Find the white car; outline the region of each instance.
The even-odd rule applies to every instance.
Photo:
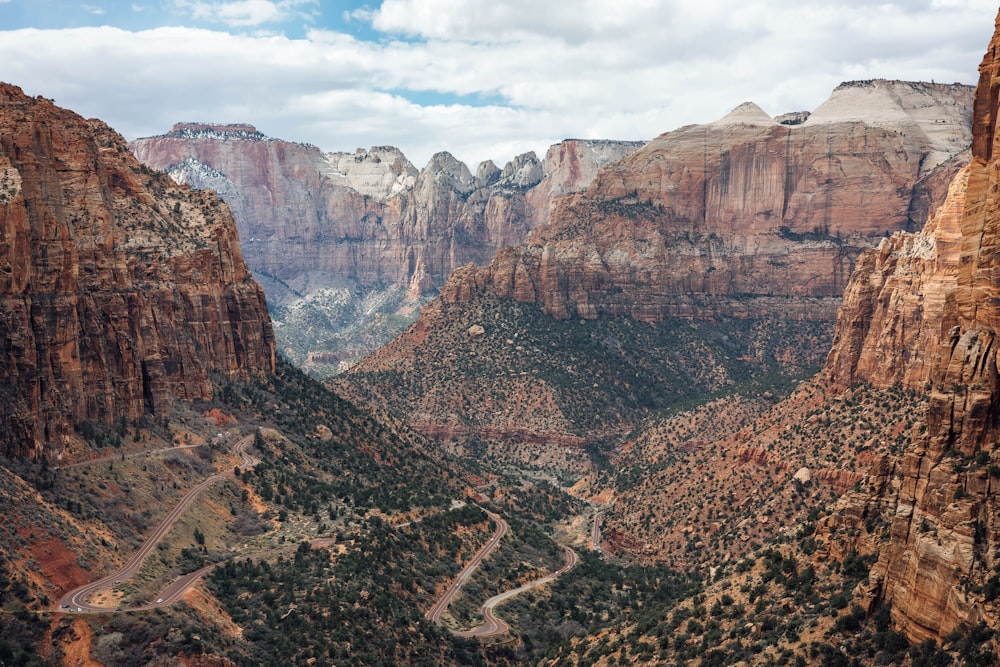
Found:
[[[156,601],[157,604],[163,603],[163,598],[158,598]]]

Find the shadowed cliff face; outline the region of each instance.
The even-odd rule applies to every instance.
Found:
[[[0,241],[0,354],[5,361],[0,377],[0,421],[7,426],[1,437],[5,453],[18,456],[57,455],[73,426],[87,420],[105,423],[168,410],[172,400],[208,399],[212,394],[210,371],[238,377],[274,368],[274,341],[262,291],[251,277],[242,258],[231,213],[213,194],[194,192],[138,165],[122,138],[99,121],[86,120],[45,100],[26,97],[18,88],[0,84],[0,216],[5,234]]]
[[[885,386],[898,382],[929,391],[929,406],[924,419],[927,431],[900,457],[881,460],[872,468],[865,491],[848,494],[822,533],[832,549],[858,548],[880,555],[867,584],[871,602],[891,602],[893,617],[912,639],[941,638],[958,625],[984,620],[996,628],[997,612],[990,591],[999,581],[1000,508],[996,496],[1000,394],[996,334],[1000,319],[1000,162],[995,155],[1000,77],[1000,32],[994,36],[982,64],[974,105],[973,153],[971,163],[953,182],[948,200],[919,235],[896,235],[861,257],[839,314],[836,341],[827,363],[832,382],[843,385],[862,380]],[[884,518],[890,540],[884,543],[865,531],[850,539],[839,529],[856,527],[862,517]]]
[[[662,135],[638,151],[604,168],[585,193],[558,200],[547,225],[535,229],[524,244],[502,252],[488,267],[462,269],[441,293],[448,300],[466,302],[480,288],[537,305],[553,316],[593,318],[604,312],[653,322],[667,317],[744,316],[774,307],[756,300],[766,297],[789,297],[777,309],[804,318],[831,321],[857,254],[889,233],[923,225],[930,207],[940,204],[952,176],[967,158],[955,159],[969,146],[970,87],[884,81],[844,83],[825,104],[800,125],[780,125],[753,104],[744,104],[716,123],[687,127]]]

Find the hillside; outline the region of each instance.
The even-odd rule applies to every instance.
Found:
[[[485,453],[551,469],[585,470],[649,415],[752,386],[763,392],[816,371],[829,349],[836,310],[857,254],[896,230],[919,227],[931,207],[941,202],[969,143],[970,87],[879,80],[842,84],[814,114],[797,114],[790,125],[778,122],[750,103],[714,123],[686,127],[664,134],[628,156],[603,167],[585,192],[556,198],[547,224],[534,229],[522,245],[501,249],[489,264],[458,269],[412,327],[331,384],[355,400],[387,406],[423,433],[450,441],[453,450],[480,457]]]

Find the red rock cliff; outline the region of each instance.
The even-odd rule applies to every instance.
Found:
[[[603,168],[585,193],[557,199],[548,224],[533,231],[524,244],[501,252],[488,267],[462,269],[442,292],[445,299],[463,302],[480,289],[540,305],[552,316],[592,318],[603,312],[653,321],[672,316],[741,315],[779,310],[794,317],[831,320],[857,254],[887,233],[924,224],[929,204],[939,204],[960,161],[954,159],[969,144],[970,87],[868,80],[841,85],[824,105],[798,125],[782,125],[752,104],[744,104],[716,123],[686,127],[663,135],[636,152]]]
[[[43,99],[28,98],[15,86],[0,84],[0,214],[4,232],[0,244],[0,355],[5,360],[0,373],[0,419],[4,451],[19,457],[57,454],[74,425],[86,420],[105,423],[168,409],[173,400],[208,399],[212,394],[210,371],[238,377],[274,368],[274,341],[262,291],[252,279],[243,260],[230,210],[213,194],[193,191],[142,167],[129,152],[123,139],[99,121],[84,119]]]
[[[974,107],[972,163],[954,180],[948,200],[920,235],[897,235],[861,258],[839,314],[836,341],[827,363],[831,380],[842,385],[861,380],[883,385],[899,382],[929,391],[929,407],[925,416],[926,434],[898,457],[878,461],[871,471],[866,491],[848,494],[819,534],[839,551],[852,533],[837,530],[878,518],[887,522],[888,542],[857,529],[851,546],[879,554],[868,584],[872,602],[891,602],[893,617],[912,639],[941,638],[958,625],[984,621],[996,629],[1000,614],[986,584],[1000,583],[996,572],[1000,562],[1000,506],[997,501],[995,469],[1000,462],[1000,388],[996,334],[1000,321],[1000,164],[996,154],[1000,80],[1000,16],[997,31],[982,62]]]

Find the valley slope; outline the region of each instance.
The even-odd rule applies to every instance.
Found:
[[[944,196],[953,175],[967,158],[971,94],[968,86],[876,80],[844,83],[815,112],[777,121],[749,102],[712,124],[683,127],[602,168],[585,192],[556,198],[547,223],[532,230],[523,244],[501,249],[490,264],[459,268],[411,328],[335,382],[339,391],[357,400],[386,405],[426,433],[451,439],[457,451],[482,451],[497,443],[497,454],[536,464],[587,468],[586,445],[605,449],[654,410],[783,377],[800,377],[821,363],[829,348],[833,320],[857,253],[897,230],[917,229]],[[582,347],[571,329],[589,339]]]

